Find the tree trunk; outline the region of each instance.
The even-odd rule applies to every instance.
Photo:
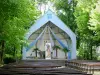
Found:
[[[36,58],[37,56],[37,50],[35,51],[36,53]]]
[[[13,55],[15,58],[16,50],[14,45],[14,49],[13,47],[14,51],[14,54]]]
[[[1,62],[1,41],[0,43],[0,64]]]
[[[22,44],[21,47],[21,53],[22,55],[23,46]]]
[[[18,63],[17,51],[15,46],[15,55],[16,63]]]
[[[92,53],[93,55],[92,50],[92,45],[90,45],[90,57],[91,61],[93,58]]]
[[[56,48],[56,59],[58,57],[58,53]]]
[[[88,61],[89,59],[89,54],[87,50],[86,55]]]
[[[83,59],[85,60],[86,59],[85,56],[85,50],[83,54]]]
[[[1,42],[1,56],[0,56],[1,58],[0,62],[1,61],[2,64],[3,62],[4,55],[4,51],[5,43],[3,39]]]
[[[67,53],[65,51],[65,59],[67,59]]]

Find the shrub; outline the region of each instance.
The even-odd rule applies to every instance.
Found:
[[[6,64],[12,63],[16,61],[13,57],[5,57],[3,60],[5,65]]]

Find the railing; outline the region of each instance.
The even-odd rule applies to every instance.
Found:
[[[84,72],[91,73],[93,74],[95,70],[100,70],[100,62],[99,61],[89,60],[68,60],[65,62],[65,66],[70,67],[68,68],[73,68]]]

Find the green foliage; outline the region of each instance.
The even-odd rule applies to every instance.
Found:
[[[70,51],[71,50],[69,50],[66,48],[61,49],[66,53]]]
[[[11,57],[7,57],[3,59],[4,63],[5,64],[14,63],[16,61],[15,58]]]
[[[78,53],[80,54],[78,55],[84,59],[92,59],[96,56],[94,56],[95,50],[94,51],[93,46],[96,46],[98,42],[94,40],[95,35],[96,35],[94,31],[93,32],[90,26],[94,23],[91,23],[96,21],[90,20],[91,18],[90,17],[94,18],[90,15],[93,15],[91,13],[94,8],[95,10],[96,4],[98,0],[83,0],[85,1],[81,0],[76,0],[77,4],[75,8],[75,10],[74,14],[76,19],[75,19],[77,24],[77,28],[78,26],[77,31],[80,42],[78,51],[80,51]]]
[[[32,50],[34,51],[41,51],[37,48],[36,48],[34,49]]]
[[[36,1],[40,4],[44,4],[48,2],[48,0],[38,0]]]
[[[20,0],[22,1],[18,0],[6,0],[4,1],[0,1],[0,6],[1,4],[0,9],[1,7],[0,12],[0,22],[1,20],[0,24],[1,22],[0,26],[1,30],[0,40],[4,40],[8,42],[10,42],[10,44],[19,45],[19,43],[25,42],[23,41],[22,41],[24,36],[23,36],[25,33],[27,28],[29,28],[29,27],[36,18],[36,11],[33,11],[36,9],[32,6],[34,5],[27,0]]]
[[[53,48],[53,50],[61,49],[60,46],[54,45]]]
[[[96,7],[95,8],[91,10],[89,24],[91,25],[89,26],[88,26],[90,30],[92,30],[95,34],[96,35],[92,38],[95,40],[100,40],[100,9],[99,11],[100,5],[100,0],[98,0],[97,4],[96,2]]]
[[[62,49],[65,54],[65,58],[67,58],[67,52],[71,51],[70,50],[66,48],[64,48]]]
[[[100,56],[99,55],[97,59],[100,60]]]
[[[75,32],[77,27],[77,26],[75,22],[75,18],[73,14],[74,10],[74,6],[77,4],[74,2],[74,0],[69,3],[68,0],[55,0],[54,5],[56,9],[58,17],[60,17],[63,22],[71,29],[73,29],[71,30]]]
[[[8,48],[10,54],[10,51],[12,54],[13,50],[13,47],[15,47],[16,51],[17,52],[19,53],[21,49],[21,44],[22,46],[25,42],[26,43],[24,36],[27,31],[28,28],[33,24],[36,19],[38,14],[39,14],[35,7],[35,3],[33,2],[31,1],[33,0],[0,0],[0,46],[2,46],[2,41],[4,41],[4,46],[5,44],[4,48],[6,52]],[[2,51],[3,53],[2,48],[0,51]]]

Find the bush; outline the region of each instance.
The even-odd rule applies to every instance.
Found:
[[[5,65],[6,64],[12,63],[16,61],[14,58],[10,57],[5,57],[3,60]]]

